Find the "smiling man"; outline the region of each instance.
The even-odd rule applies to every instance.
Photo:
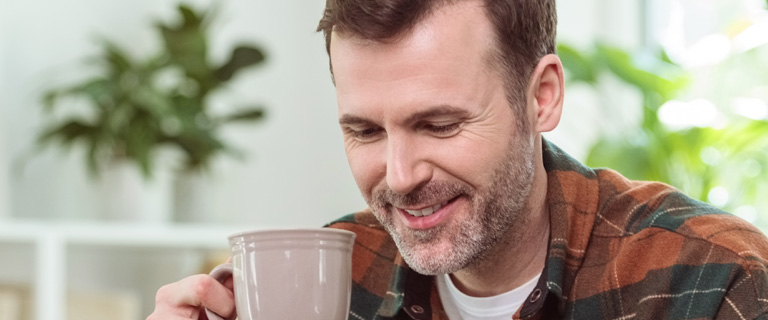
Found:
[[[485,1],[329,0],[318,29],[324,32],[337,91],[339,120],[352,173],[370,209],[344,218],[328,226],[356,231],[360,239],[355,249],[355,281],[350,319],[517,319],[521,318],[572,319],[748,319],[765,316],[767,284],[765,259],[768,247],[761,233],[744,222],[689,198],[664,184],[628,181],[613,171],[587,169],[540,136],[556,127],[560,119],[563,97],[563,68],[554,51],[556,20],[554,0],[516,0]]]
[[[535,86],[511,100],[502,74],[491,68],[494,63],[493,27],[478,2],[460,2],[432,9],[408,33],[389,36],[389,41],[370,41],[340,28],[330,34],[330,54],[337,91],[339,119],[344,135],[347,155],[355,179],[374,215],[391,235],[408,266],[420,274],[452,274],[452,283],[463,292],[476,296],[494,296],[525,285],[535,285],[543,269],[548,242],[549,218],[545,201],[547,179],[542,160],[540,132],[553,129],[557,123],[562,102],[562,68],[556,56],[546,56],[535,71]],[[507,307],[508,319],[521,303]],[[525,299],[530,290],[518,297]],[[357,217],[364,220],[368,212]]]
[[[347,155],[355,179],[374,215],[391,235],[409,267],[422,274],[453,274],[454,284],[475,296],[490,296],[509,291],[539,277],[544,265],[548,242],[549,218],[545,201],[547,179],[542,160],[540,132],[553,129],[557,123],[562,102],[562,68],[556,56],[546,56],[535,70],[535,86],[519,89],[528,93],[510,100],[502,73],[494,71],[494,33],[483,7],[478,2],[460,2],[432,9],[408,33],[391,36],[387,41],[371,41],[339,28],[330,34],[330,56],[337,90],[339,119],[344,135]]]
[[[350,230],[358,234],[353,253],[353,290],[349,320],[394,319],[752,319],[768,317],[768,278],[765,271],[768,243],[762,233],[744,221],[688,197],[662,183],[629,181],[613,170],[586,168],[540,135],[557,127],[563,103],[563,69],[554,49],[556,17],[554,0],[329,0],[318,29],[324,33],[337,92],[339,120],[352,173],[370,209],[338,219],[327,226]],[[156,310],[149,319],[199,319],[202,306],[224,315],[233,315],[234,303],[232,289],[205,275],[193,275],[158,290]]]

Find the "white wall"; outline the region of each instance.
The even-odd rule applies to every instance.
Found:
[[[335,94],[327,70],[327,60],[321,36],[313,31],[322,11],[323,1],[254,1],[235,0],[222,3],[223,11],[214,30],[213,54],[221,59],[237,40],[256,42],[265,48],[269,56],[269,63],[247,73],[217,101],[222,109],[229,103],[260,103],[268,107],[269,119],[254,127],[240,126],[224,132],[231,142],[246,152],[247,162],[224,158],[216,163],[211,194],[217,216],[213,221],[236,222],[270,225],[319,225],[342,214],[361,209],[364,205],[348,170],[336,121]],[[12,165],[25,157],[41,125],[39,95],[43,89],[78,77],[80,58],[98,52],[91,39],[98,34],[113,39],[137,53],[152,51],[157,44],[150,29],[152,17],[171,18],[175,6],[174,1],[33,0],[29,1],[3,1],[2,73],[3,93],[0,97],[3,123],[0,137],[6,137],[0,153],[0,162],[4,169],[11,166],[10,187],[11,210],[15,217],[60,217],[91,220],[100,216],[95,189],[87,179],[78,150],[69,153],[47,150],[29,159],[23,171]]]
[[[10,215],[9,183],[9,179],[8,175],[10,168],[7,163],[8,154],[6,144],[6,132],[9,130],[2,130],[8,127],[8,118],[5,110],[9,108],[5,103],[0,103],[0,220],[4,219]],[[8,31],[6,14],[7,10],[7,1],[0,1],[0,75],[6,74],[5,65],[4,61],[6,60],[5,56],[8,51],[7,45],[4,40]],[[0,76],[0,102],[2,102],[2,97],[7,96],[6,84],[5,77]]]
[[[217,213],[211,221],[280,226],[315,226],[346,213],[363,208],[364,204],[349,172],[336,122],[335,95],[329,76],[322,36],[313,32],[325,1],[288,0],[275,1],[231,0],[222,3],[224,9],[215,29],[213,54],[220,59],[237,40],[253,41],[264,46],[269,55],[268,63],[247,73],[217,100],[218,107],[224,108],[230,103],[262,102],[268,109],[269,119],[257,126],[233,128],[225,132],[227,139],[247,153],[247,162],[224,158],[217,162],[211,184],[211,200]],[[50,149],[27,158],[37,132],[42,128],[39,96],[44,89],[82,77],[79,60],[98,51],[92,40],[97,34],[112,39],[138,53],[152,51],[158,43],[149,27],[153,18],[167,18],[173,15],[175,1],[165,0],[104,1],[92,0],[0,0],[0,117],[0,215],[9,210],[14,217],[97,219],[101,216],[94,185],[87,178],[78,149],[68,153]],[[560,1],[560,38],[587,48],[597,36],[636,40],[636,1],[589,0],[585,1]],[[632,103],[604,100],[588,88],[569,88],[561,127],[547,136],[579,158],[598,132],[594,123],[613,110],[637,109]],[[612,123],[610,119],[598,123]]]

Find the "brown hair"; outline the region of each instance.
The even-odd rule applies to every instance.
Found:
[[[511,105],[524,108],[525,91],[531,74],[540,59],[547,54],[555,53],[556,15],[555,0],[480,0],[484,5],[486,13],[494,27],[497,39],[495,49],[491,56],[495,69],[501,70],[503,77],[507,79],[506,84],[507,95]],[[316,30],[324,32],[326,47],[330,55],[331,32],[335,30],[365,39],[385,41],[406,33],[429,13],[442,5],[453,3],[458,0],[327,0],[323,16]]]

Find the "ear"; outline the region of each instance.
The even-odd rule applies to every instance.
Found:
[[[535,129],[538,133],[551,131],[558,125],[562,112],[562,108],[564,96],[564,80],[562,63],[556,55],[550,54],[543,57],[537,65],[533,73],[529,87],[529,103],[532,104],[535,119],[531,122],[535,124]]]

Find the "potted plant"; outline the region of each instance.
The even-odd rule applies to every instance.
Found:
[[[210,112],[209,95],[228,84],[239,71],[263,63],[265,56],[262,50],[253,45],[239,45],[232,50],[228,60],[222,63],[214,63],[209,56],[208,47],[209,40],[208,27],[213,18],[212,11],[196,11],[184,4],[178,6],[179,20],[171,22],[158,22],[156,28],[162,40],[161,50],[144,60],[133,58],[116,44],[105,40],[101,41],[102,53],[88,61],[96,67],[96,75],[73,85],[48,91],[44,95],[45,110],[51,119],[38,141],[41,146],[55,144],[67,148],[77,144],[84,149],[87,169],[95,177],[105,178],[113,168],[137,167],[147,181],[153,178],[158,149],[173,148],[180,150],[184,159],[180,172],[198,174],[208,169],[211,162],[217,155],[234,150],[219,137],[222,126],[238,122],[253,122],[264,118],[264,108],[256,106],[245,106],[230,114],[217,116]],[[71,115],[62,120],[54,119],[54,111],[73,102],[73,98],[81,99],[91,108],[87,114]],[[115,200],[112,204],[117,205],[134,200],[124,201]]]
[[[210,202],[206,196],[210,188],[207,173],[212,160],[218,155],[224,152],[232,153],[233,149],[217,136],[221,127],[234,122],[255,121],[264,118],[264,108],[253,106],[241,107],[239,112],[217,117],[210,114],[208,105],[210,94],[221,88],[244,68],[264,62],[264,53],[255,46],[238,46],[232,50],[229,59],[223,64],[213,64],[208,53],[208,29],[213,15],[209,13],[198,13],[185,6],[179,6],[182,20],[175,24],[160,23],[157,27],[162,36],[164,50],[169,65],[181,71],[185,78],[171,92],[172,105],[176,107],[177,131],[170,139],[172,143],[182,149],[185,156],[184,162],[177,174],[174,184],[173,205],[175,218],[180,221],[195,222],[204,221],[212,215]]]

